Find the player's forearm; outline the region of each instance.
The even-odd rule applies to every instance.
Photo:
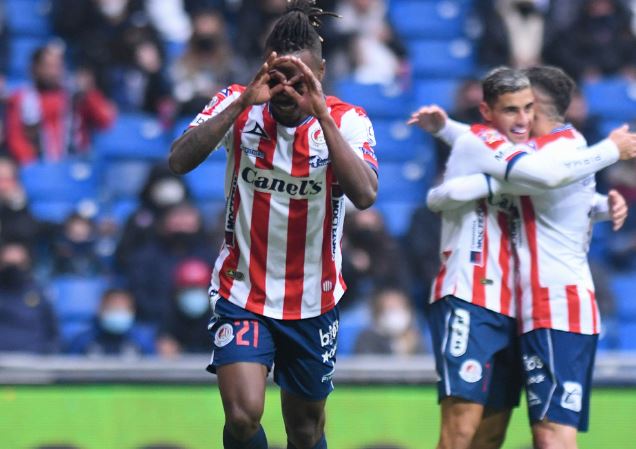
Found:
[[[618,149],[611,140],[606,139],[587,149],[571,148],[560,150],[540,152],[519,159],[516,164],[508,169],[507,179],[512,182],[521,182],[533,186],[543,188],[554,188],[570,184],[585,178],[616,162],[619,157]]]
[[[427,205],[430,210],[434,212],[440,212],[459,208],[467,202],[490,196],[489,195],[488,177],[482,174],[474,174],[450,179],[438,186],[428,191],[427,198]]]
[[[204,161],[209,155],[218,145],[232,125],[244,109],[244,106],[240,99],[235,101],[220,113],[197,126],[189,130],[176,140],[172,144],[168,163],[171,170],[177,174],[185,174],[192,170]]]
[[[470,131],[470,126],[466,124],[456,121],[452,119],[448,118],[445,123],[444,127],[434,135],[446,143],[451,146],[454,144],[458,137],[467,132]]]
[[[326,115],[318,119],[324,134],[328,149],[332,169],[336,178],[344,193],[358,209],[365,209],[374,204],[377,195],[378,181],[376,173],[369,167],[367,163],[357,156],[342,135],[331,115]]]

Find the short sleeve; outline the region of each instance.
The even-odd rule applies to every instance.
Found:
[[[375,135],[371,121],[363,110],[359,108],[352,108],[342,115],[340,126],[340,131],[345,139],[360,158],[362,159],[377,173],[379,168],[377,159],[374,148],[376,144]]]

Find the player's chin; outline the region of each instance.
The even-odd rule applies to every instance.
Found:
[[[298,105],[296,103],[286,102],[285,103],[271,102],[270,106],[272,110],[278,117],[292,119],[298,117],[300,112]]]

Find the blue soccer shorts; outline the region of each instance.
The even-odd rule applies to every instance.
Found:
[[[521,336],[521,349],[530,423],[534,424],[545,419],[549,421],[574,427],[581,431],[587,431],[589,422],[589,407],[593,368],[598,339],[598,335],[587,335],[548,329],[536,329]]]
[[[274,366],[274,381],[283,389],[310,400],[321,400],[327,397],[334,388],[332,378],[335,369],[339,315],[337,307],[317,317],[297,320],[282,320],[270,318],[253,313],[235,305],[224,298],[220,298],[215,305],[213,316],[208,327],[213,340],[213,350],[211,360],[207,370],[215,374],[218,366],[241,362],[252,362],[261,364],[267,367],[270,372]]]
[[[483,405],[494,410],[510,409],[519,405],[521,386],[521,369],[519,358],[517,327],[515,319],[472,304],[452,296],[448,296],[427,306],[427,315],[431,332],[437,372],[440,379],[438,383],[438,401],[448,397],[460,398]]]

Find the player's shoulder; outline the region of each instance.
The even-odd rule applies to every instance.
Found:
[[[564,124],[546,135],[537,137],[534,141],[537,149],[541,149],[551,144],[559,142],[566,142],[572,144],[585,144],[585,139],[579,131],[570,124]]]
[[[326,102],[327,106],[330,110],[330,114],[336,121],[339,125],[344,115],[347,115],[353,117],[358,117],[368,119],[368,115],[362,107],[348,103],[335,96],[326,96]]]
[[[484,124],[478,123],[470,125],[470,132],[474,135],[480,139],[487,145],[492,148],[496,148],[506,142],[507,142],[507,138],[501,133],[496,129]]]

